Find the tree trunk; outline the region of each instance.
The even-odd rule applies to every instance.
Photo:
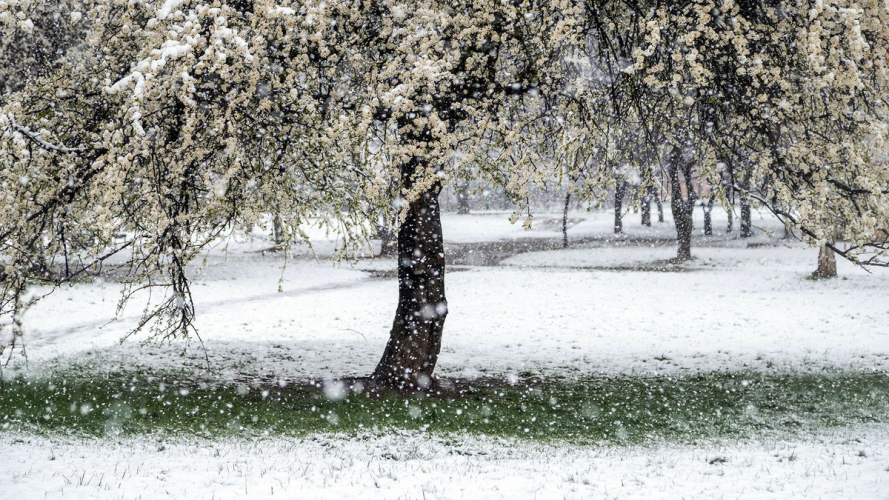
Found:
[[[664,212],[659,190],[660,189],[653,189],[653,194],[658,214],[658,222],[663,224],[664,220]]]
[[[571,194],[569,191],[566,195],[563,213],[563,222],[562,226],[563,238],[563,248],[567,248],[568,246],[567,226],[568,220],[568,213]]]
[[[712,236],[712,221],[711,214],[714,204],[714,199],[711,195],[706,204],[702,204],[702,208],[704,213],[704,234],[708,236]]]
[[[751,209],[749,202],[743,197],[741,199],[741,210],[740,237],[747,238],[752,236]]]
[[[457,205],[457,214],[470,214],[469,191],[469,183],[462,183],[457,185],[456,191]]]
[[[677,254],[676,261],[683,261],[691,259],[691,238],[693,225],[692,216],[692,211],[694,204],[694,194],[691,188],[688,168],[679,164],[683,162],[681,149],[675,147],[670,155],[669,170],[669,177],[671,185],[671,208],[677,233]],[[680,170],[685,174],[688,190],[688,200],[683,199],[681,191]]]
[[[626,181],[621,180],[615,185],[614,212],[614,234],[622,234],[622,210],[623,200],[626,189]]]
[[[444,280],[445,264],[440,210],[438,198],[442,185],[437,181],[430,189],[410,203],[408,213],[399,230],[397,235],[399,300],[389,340],[382,357],[371,377],[376,382],[398,389],[421,389],[429,387],[440,350],[444,322],[447,314]]]
[[[726,232],[730,234],[733,230],[733,205],[729,202],[726,208],[727,220]]]
[[[646,194],[642,197],[641,216],[641,222],[643,226],[651,227],[651,216],[652,186],[648,185],[646,188]]]
[[[279,245],[283,243],[283,230],[280,218],[277,214],[273,218],[273,240],[275,245]]]
[[[823,278],[831,278],[837,276],[835,253],[827,245],[823,245],[820,249],[819,253],[817,270],[813,274],[814,277]]]
[[[750,188],[750,178],[749,174],[744,179],[742,188],[743,190],[740,197],[740,202],[741,206],[740,211],[741,218],[740,227],[740,237],[747,238],[752,236],[751,209],[749,199],[746,193]]]
[[[680,194],[675,202],[671,198],[671,208],[674,218],[677,235],[677,261],[683,261],[691,259],[692,214],[682,205],[685,205]]]

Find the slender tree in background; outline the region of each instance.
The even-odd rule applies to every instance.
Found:
[[[740,227],[739,234],[741,238],[748,238],[752,236],[751,206],[749,194],[752,190],[752,183],[750,178],[750,174],[747,174],[744,179],[741,185],[740,204]]]
[[[712,226],[712,218],[711,213],[713,209],[715,199],[712,192],[711,192],[707,199],[706,203],[702,200],[702,207],[704,218],[703,223],[704,235],[709,236],[713,235]]]
[[[468,181],[457,183],[455,190],[457,203],[457,213],[464,215],[470,213],[470,202],[469,200],[470,196],[469,192],[470,186]]]
[[[658,216],[658,222],[661,223],[665,222],[664,219],[664,212],[661,199],[660,192],[660,188],[654,187],[652,191],[654,200],[656,205]]]
[[[627,190],[628,184],[621,173],[615,178],[614,193],[614,234],[623,234],[623,208],[624,200]]]
[[[568,214],[570,203],[570,199],[571,195],[570,192],[565,195],[565,201],[563,209],[562,226],[562,234],[563,238],[562,247],[567,249],[568,245],[568,237],[567,233],[568,225]]]
[[[651,204],[653,197],[653,186],[648,182],[644,188],[645,193],[641,200],[641,224],[647,227],[651,227]]]

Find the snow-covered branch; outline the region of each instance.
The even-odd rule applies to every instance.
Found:
[[[41,133],[34,133],[29,128],[18,124],[12,115],[3,115],[0,119],[0,126],[6,121],[9,127],[17,131],[38,145],[43,149],[48,151],[68,154],[72,153],[77,154],[89,152],[105,152],[108,148],[99,147],[70,148],[53,144],[45,140],[40,137]]]

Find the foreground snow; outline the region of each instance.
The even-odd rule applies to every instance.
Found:
[[[597,498],[646,499],[669,498],[810,498],[875,500],[889,498],[889,439],[885,428],[862,428],[814,436],[805,440],[770,439],[741,443],[708,442],[693,446],[657,445],[645,447],[578,447],[567,444],[551,445],[484,437],[440,437],[417,434],[370,436],[348,439],[335,435],[321,435],[309,438],[222,442],[164,439],[126,439],[95,442],[6,435],[0,438],[0,490],[5,498],[142,498],[223,499],[227,498],[384,499],[574,499]]]

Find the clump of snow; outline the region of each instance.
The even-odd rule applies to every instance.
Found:
[[[323,393],[328,400],[333,401],[339,401],[345,399],[348,394],[346,386],[344,382],[340,380],[328,380],[323,382],[322,387]]]

